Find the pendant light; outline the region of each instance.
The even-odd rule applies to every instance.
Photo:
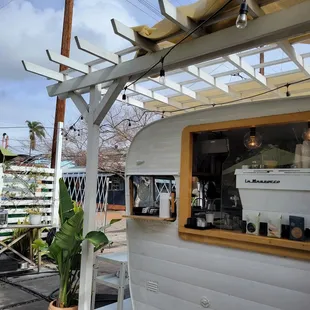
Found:
[[[262,144],[262,139],[261,135],[257,132],[255,127],[252,127],[248,133],[244,136],[244,144],[246,148],[251,150],[259,148]]]
[[[308,124],[307,129],[304,131],[303,136],[303,140],[306,141],[310,141],[310,122],[306,123]]]
[[[165,84],[165,77],[164,62],[164,58],[162,58],[161,61],[161,67],[159,81],[161,84]]]
[[[247,20],[248,6],[245,0],[241,3],[240,7],[239,14],[236,21],[236,27],[239,29],[244,29],[247,25]]]

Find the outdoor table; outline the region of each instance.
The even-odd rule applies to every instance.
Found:
[[[53,226],[51,225],[42,224],[40,225],[23,225],[13,224],[5,227],[0,227],[0,230],[5,229],[27,229],[24,234],[23,234],[15,239],[14,239],[8,244],[7,244],[0,240],[0,245],[4,247],[0,250],[0,255],[6,251],[8,250],[12,252],[31,265],[35,267],[37,267],[38,272],[40,272],[41,258],[40,252],[38,255],[37,265],[34,259],[34,254],[32,245],[33,241],[32,234],[31,235],[32,230],[37,229],[38,229],[37,239],[41,237],[41,229],[44,228],[50,228]],[[30,246],[30,257],[28,258],[23,255],[12,247],[15,244],[27,236],[28,233],[30,233],[30,242],[29,240]]]

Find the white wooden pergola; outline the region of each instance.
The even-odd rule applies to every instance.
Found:
[[[155,66],[143,79],[127,88],[125,103],[152,111],[163,111],[175,113],[182,113],[197,109],[204,109],[236,99],[242,99],[246,95],[256,94],[268,90],[272,91],[262,99],[284,97],[286,89],[272,90],[279,84],[310,77],[310,69],[304,65],[305,59],[310,57],[310,53],[300,55],[289,42],[288,39],[310,32],[310,1],[306,1],[275,13],[265,15],[259,4],[262,1],[248,0],[249,14],[252,18],[245,29],[240,30],[233,26],[208,34],[202,29],[194,33],[192,40],[182,43],[165,59],[164,66],[166,73],[166,81],[161,81],[157,76],[162,65]],[[63,72],[56,72],[28,62],[23,61],[25,70],[58,82],[47,87],[49,96],[58,96],[62,98],[71,98],[88,125],[87,163],[85,203],[84,234],[95,228],[96,185],[98,161],[99,126],[113,104],[117,100],[122,100],[121,92],[126,85],[139,77],[164,56],[168,49],[160,49],[159,42],[145,38],[137,32],[115,20],[111,20],[115,33],[133,44],[130,48],[114,53],[109,52],[77,37],[75,39],[79,49],[98,58],[94,61],[84,64],[47,50],[50,61],[67,66],[69,69]],[[85,242],[82,248],[81,281],[80,285],[79,310],[89,310],[91,306],[91,297],[94,254],[92,245]],[[159,0],[162,15],[180,28],[180,32],[188,32],[197,26],[196,22],[184,15],[167,0]],[[252,66],[243,59],[248,56],[266,52],[280,48],[287,55],[281,59]],[[298,69],[267,77],[259,73],[257,69],[291,61]],[[229,62],[235,69],[211,75],[204,70],[209,66]],[[296,85],[290,89],[292,95],[310,95],[310,82]],[[234,10],[222,13],[208,21],[208,26],[238,15]],[[220,77],[241,74],[248,78],[232,83],[222,83]],[[144,51],[144,55],[125,61],[124,57],[139,50]],[[186,72],[187,78],[180,82],[173,81],[173,75]],[[192,89],[189,85],[196,82],[205,85],[200,89]],[[171,96],[164,95],[159,92],[169,89],[176,93]],[[95,68],[102,63],[109,63],[108,67],[101,69]],[[90,93],[89,103],[81,95],[86,93]],[[152,88],[143,86],[146,81],[154,83]],[[76,77],[70,77],[71,72],[80,74]],[[235,0],[236,4],[242,1]],[[188,110],[177,111],[184,108]]]

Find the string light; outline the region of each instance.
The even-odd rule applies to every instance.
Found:
[[[287,89],[286,94],[287,97],[290,97],[291,95],[290,90],[289,92],[289,88],[290,84],[286,84]]]
[[[245,0],[243,0],[243,1],[240,6],[239,14],[236,21],[236,27],[239,29],[244,29],[247,25],[247,20],[248,6]]]
[[[122,96],[122,100],[126,100],[126,96],[125,92],[127,88],[136,83],[140,80],[155,68],[158,64],[162,63],[162,66],[160,72],[160,78],[162,78],[165,76],[165,72],[163,66],[164,61],[167,56],[179,45],[183,42],[199,29],[203,27],[206,24],[213,18],[216,16],[223,10],[232,2],[235,0],[228,0],[224,5],[217,10],[192,30],[185,36],[168,50],[165,55],[160,58],[160,60],[155,63],[146,71],[140,76],[128,85],[124,87],[124,92]]]
[[[164,112],[163,110],[161,118],[163,119],[164,117],[165,110]]]
[[[124,90],[122,97],[123,98],[121,99],[125,101],[127,98],[126,94],[127,86],[126,87],[125,85]]]
[[[128,126],[131,127],[131,121],[129,120]]]
[[[164,63],[164,59],[163,57],[161,61],[162,65],[160,72],[160,76],[159,81],[161,84],[165,84],[165,76]]]

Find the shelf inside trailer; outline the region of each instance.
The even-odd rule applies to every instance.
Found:
[[[125,218],[141,220],[159,221],[167,221],[172,222],[176,220],[176,218],[162,218],[155,216],[148,216],[132,215],[124,215],[123,217]]]

